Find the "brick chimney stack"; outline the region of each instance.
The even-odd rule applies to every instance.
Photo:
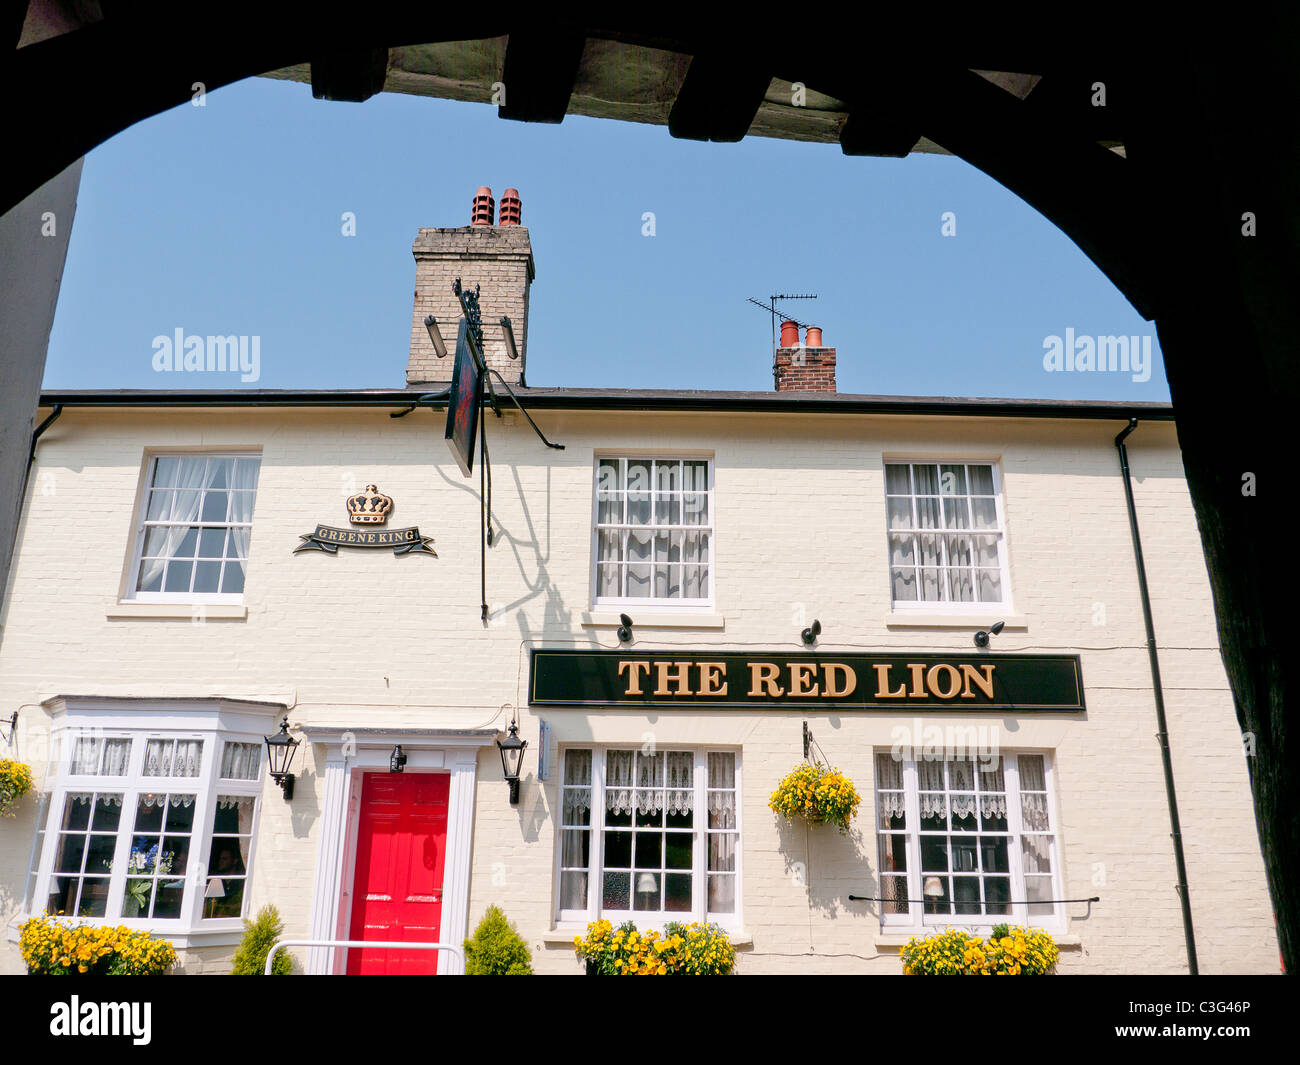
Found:
[[[808,326],[804,346],[798,346],[798,325],[793,322],[782,322],[781,345],[776,352],[773,370],[775,390],[779,392],[836,393],[836,348],[823,346],[821,328]]]
[[[521,224],[521,205],[517,191],[509,188],[502,201],[501,224],[494,224],[491,189],[479,188],[471,207],[471,224],[458,228],[420,228],[412,247],[416,270],[410,349],[406,378],[407,387],[444,386],[451,378],[461,307],[451,288],[457,276],[470,291],[478,284],[485,352],[489,365],[514,386],[523,378],[526,353],[529,293],[535,270],[528,229]],[[449,354],[439,359],[424,323],[433,314]],[[501,317],[509,317],[520,359],[511,360]]]

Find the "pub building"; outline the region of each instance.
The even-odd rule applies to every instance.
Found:
[[[0,825],[1,971],[19,972],[18,926],[43,911],[148,930],[176,944],[182,973],[227,972],[246,917],[272,902],[293,939],[461,943],[493,903],[521,930],[539,974],[582,973],[572,945],[590,921],[712,921],[732,937],[741,973],[901,973],[900,945],[933,930],[1027,923],[1054,936],[1063,973],[1185,973],[1189,922],[1201,972],[1278,972],[1279,956],[1248,784],[1249,737],[1242,738],[1219,654],[1211,595],[1169,405],[1157,404],[887,397],[836,392],[836,351],[815,328],[783,324],[771,392],[554,388],[528,384],[528,324],[534,255],[516,191],[506,190],[500,220],[483,188],[468,226],[419,230],[406,386],[355,390],[160,390],[46,393],[0,635],[0,756],[31,764],[38,785]],[[863,798],[850,832],[777,817],[768,796],[805,757],[841,768]],[[295,946],[302,972],[458,972],[448,951]],[[474,288],[492,397],[480,410],[492,481],[471,435],[472,393],[450,390],[457,357],[469,352]],[[1125,449],[1161,670],[1155,687],[1118,436],[1137,419]],[[1175,803],[1167,795],[1157,706],[1166,720]],[[1186,871],[1183,896],[1171,824],[1177,816]]]

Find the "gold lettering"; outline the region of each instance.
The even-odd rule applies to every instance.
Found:
[[[748,696],[753,697],[761,697],[765,694],[772,697],[778,697],[785,694],[784,689],[776,682],[779,674],[779,668],[776,664],[762,662],[756,663],[750,662],[749,666],[751,673],[751,684]]]
[[[949,664],[941,663],[931,667],[926,675],[926,682],[932,694],[942,699],[949,699],[955,697],[961,684],[961,678],[956,668]],[[937,677],[940,671],[946,671],[949,677],[950,682],[947,692],[941,690]]]
[[[877,685],[876,698],[902,698],[907,694],[905,685],[901,683],[896,691],[888,691],[890,669],[890,664],[875,664],[873,667],[877,674]]]
[[[687,661],[670,662],[660,661],[655,663],[657,674],[657,685],[654,695],[691,695],[688,681],[691,662]],[[676,691],[672,692],[668,688],[670,678],[676,684]],[[672,671],[672,677],[669,676],[670,666],[674,667]]]
[[[922,698],[925,696],[924,683],[924,664],[917,663],[915,664],[907,664],[906,668],[911,671],[912,690],[908,693],[910,698]]]
[[[707,696],[723,696],[727,694],[728,686],[726,681],[721,679],[725,674],[725,662],[699,662],[698,666],[700,673],[700,687],[697,692],[698,695]],[[721,680],[721,687],[717,686]]]
[[[822,667],[823,671],[823,689],[825,697],[834,698],[841,698],[850,694],[856,689],[856,674],[851,668],[844,664],[838,663],[824,663]],[[843,684],[836,686],[835,679],[837,672],[843,677]]]
[[[974,694],[971,690],[971,681],[990,699],[994,698],[993,672],[995,668],[994,664],[983,665],[978,667],[968,664],[962,664],[961,668],[964,684],[962,698],[973,698]],[[980,669],[986,671],[982,677],[978,674]]]
[[[617,673],[622,674],[625,669],[630,671],[628,681],[628,685],[625,695],[630,696],[638,696],[643,694],[640,684],[640,671],[643,670],[648,674],[651,665],[649,661],[628,661],[619,661]]]
[[[820,695],[820,688],[814,683],[810,689],[807,688],[810,673],[815,677],[816,669],[816,663],[787,663],[791,679],[790,695],[796,697],[814,697]]]

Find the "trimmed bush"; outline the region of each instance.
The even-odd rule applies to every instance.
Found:
[[[532,975],[530,950],[523,939],[498,906],[492,905],[487,910],[472,937],[464,941],[466,975]]]
[[[276,907],[269,904],[260,909],[253,920],[244,919],[244,934],[233,962],[232,975],[264,975],[268,952],[275,941],[283,935],[283,924]],[[293,971],[293,960],[284,948],[278,950],[272,967],[272,975],[290,975]]]

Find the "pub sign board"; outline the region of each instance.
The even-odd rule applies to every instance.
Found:
[[[1083,712],[1085,708],[1079,655],[816,654],[775,651],[736,653],[676,650],[531,650],[529,701],[531,706],[792,709],[883,711],[1002,711]]]

